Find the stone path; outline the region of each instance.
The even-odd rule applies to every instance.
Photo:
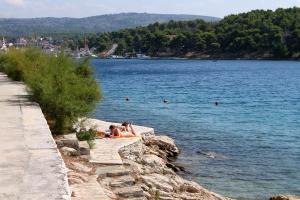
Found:
[[[97,181],[97,177],[99,177],[95,175],[90,177],[89,178],[88,182],[81,184],[79,184],[72,186],[75,191],[76,191],[75,196],[76,197],[72,197],[72,200],[93,200],[91,199],[100,200],[107,200],[111,199],[107,197],[104,192],[102,188]]]
[[[44,199],[51,200],[70,200],[70,193],[67,178],[65,165],[58,151],[46,121],[39,106],[27,100],[27,93],[24,85],[20,83],[11,81],[4,75],[0,73],[0,156],[0,199],[11,200],[40,200]]]
[[[146,200],[145,194],[144,193],[141,187],[141,183],[140,183],[132,176],[132,172],[131,169],[126,169],[125,166],[119,165],[112,165],[114,166],[109,165],[111,166],[107,166],[99,167],[96,171],[97,176],[98,174],[98,180],[103,187],[106,188],[114,193],[117,197],[117,199],[138,200]]]
[[[142,139],[141,135],[152,134],[154,134],[154,129],[146,127],[138,126],[133,126],[134,129],[137,135],[137,137],[125,138],[111,138],[97,139],[96,138],[94,147],[91,151],[90,156],[90,162],[94,163],[103,164],[111,164],[122,165],[123,163],[121,158],[119,154],[119,150],[124,147],[128,146],[141,140]],[[107,122],[99,120],[93,119],[88,119],[85,124],[90,127],[94,127],[99,131],[105,132],[109,127],[112,124],[116,125],[120,125],[121,124]]]

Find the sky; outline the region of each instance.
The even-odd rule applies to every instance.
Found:
[[[82,17],[125,12],[140,12],[170,14],[191,14],[212,16],[219,17],[223,17],[230,14],[235,14],[249,11],[255,9],[271,9],[273,10],[280,7],[283,8],[298,6],[300,7],[300,0],[0,0],[0,18],[21,18],[44,17]]]

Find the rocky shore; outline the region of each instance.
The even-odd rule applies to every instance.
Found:
[[[180,199],[193,200],[224,200],[230,198],[223,197],[207,190],[195,182],[188,181],[179,176],[176,172],[182,170],[182,168],[173,164],[174,157],[178,156],[179,151],[172,138],[165,136],[153,136],[145,136],[140,143],[136,143],[128,147],[121,149],[120,153],[124,163],[128,165],[130,170],[134,173],[135,179],[139,181],[146,197],[149,199],[174,200]]]
[[[184,170],[183,167],[177,165],[173,162],[180,153],[173,139],[167,136],[156,136],[153,129],[135,126],[139,133],[138,137],[133,139],[129,144],[126,139],[120,138],[117,142],[113,139],[97,139],[95,143],[97,151],[89,146],[86,142],[79,142],[75,134],[66,135],[56,138],[56,142],[59,148],[68,169],[68,178],[72,193],[72,200],[86,200],[95,199],[108,200],[112,199],[117,200],[123,199],[134,200],[230,200],[230,198],[221,196],[206,189],[197,183],[183,179],[177,172]],[[107,148],[113,148],[117,143],[120,147],[124,143],[123,147],[118,149],[117,153],[121,162],[118,164],[107,163],[107,160],[92,161],[93,156],[100,150],[106,152],[105,154],[113,154],[112,150]],[[97,120],[89,120],[86,127],[94,127],[98,130],[105,131],[110,123]],[[300,200],[297,196],[279,195],[270,198],[270,200]],[[109,147],[109,142],[112,142],[113,147]]]
[[[272,197],[271,196],[270,200],[300,200],[300,197],[299,196],[289,195],[277,195]]]
[[[229,200],[229,198],[223,197],[204,188],[197,183],[186,180],[179,176],[176,172],[184,169],[172,162],[180,152],[172,138],[165,136],[156,136],[153,132],[145,131],[139,133],[139,139],[131,144],[123,147],[118,150],[123,164],[119,165],[95,163],[90,163],[90,154],[94,151],[89,149],[88,145],[78,141],[75,134],[72,134],[56,138],[56,141],[67,166],[69,183],[72,191],[72,199],[100,199],[104,200],[107,199],[154,200],[158,199],[163,200]],[[98,125],[97,129],[104,129],[102,121],[93,120],[93,126]]]

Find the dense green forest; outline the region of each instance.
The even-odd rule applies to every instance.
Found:
[[[139,52],[154,56],[169,56],[210,58],[293,58],[295,59],[300,57],[300,8],[294,7],[295,8],[271,10],[256,10],[246,13],[235,15],[230,15],[217,22],[206,22],[202,20],[184,21],[171,21],[167,23],[156,23],[143,27],[139,27],[132,29],[124,29],[119,31],[92,35],[88,38],[90,46],[96,47],[99,52],[109,49],[113,43],[119,44],[116,54],[122,54],[130,52]]]

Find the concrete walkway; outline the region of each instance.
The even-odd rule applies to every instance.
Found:
[[[137,135],[137,137],[125,138],[111,138],[97,139],[95,140],[95,144],[93,149],[91,149],[90,158],[90,162],[101,164],[106,164],[110,165],[111,164],[122,165],[123,163],[121,158],[119,154],[119,150],[124,147],[128,146],[137,142],[141,140],[142,139],[142,135],[152,135],[154,134],[154,130],[155,129],[141,126],[133,126],[134,129]],[[103,121],[95,119],[88,119],[85,123],[86,128],[87,127],[93,127],[95,128],[99,131],[104,132],[109,129],[109,126],[113,124],[119,126],[120,126],[120,124],[108,122]]]
[[[46,121],[39,106],[28,101],[26,97],[28,95],[23,84],[11,81],[4,75],[0,73],[0,156],[0,199],[11,200],[64,200],[70,200],[70,195],[64,163],[58,151]]]

